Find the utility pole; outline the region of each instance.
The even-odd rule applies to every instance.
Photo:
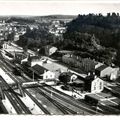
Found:
[[[96,113],[97,115],[98,106],[99,102],[97,102],[96,109]]]

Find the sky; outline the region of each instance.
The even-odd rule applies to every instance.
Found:
[[[98,13],[102,13],[104,15],[109,12],[113,12],[120,13],[120,1],[118,0],[116,0],[117,2],[110,0],[106,0],[106,2],[103,0],[96,1],[96,0],[89,1],[87,0],[82,1],[78,0],[58,0],[60,1],[54,0],[36,0],[32,1],[28,0],[25,1],[21,0],[3,0],[5,1],[0,0],[0,15],[31,15],[35,16],[59,14],[69,15],[73,15],[84,14],[93,13],[97,14]]]

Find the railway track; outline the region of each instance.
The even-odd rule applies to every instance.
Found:
[[[54,99],[53,99],[48,95],[44,93],[44,92],[39,89],[35,88],[32,89],[38,92],[38,93],[46,98],[52,103],[64,114],[77,114],[77,112],[67,107]]]
[[[44,92],[41,92],[41,90],[39,89],[40,87],[39,88],[37,87],[37,88],[34,88],[34,90],[36,90],[39,93],[46,97],[49,101],[52,102],[59,110],[62,110],[62,111],[64,114],[69,114],[69,113],[76,114],[78,113],[72,110],[67,107],[64,106],[64,105],[61,104],[61,103],[59,103],[52,99],[48,96],[44,94]],[[72,98],[72,100],[75,100],[71,97],[69,95],[67,95],[62,92],[61,92],[53,88],[52,86],[51,88],[52,88],[61,94],[63,94],[63,96],[66,96],[69,97],[71,99]],[[93,114],[96,114],[96,111],[94,111],[92,110],[93,108],[91,108],[91,110],[89,110],[89,112],[88,112],[88,109],[87,111],[89,115],[89,112]],[[77,106],[78,104],[83,104],[83,103],[80,103],[80,102],[78,103],[76,106],[75,103],[72,102],[73,104],[72,104],[73,106],[78,107],[78,106]],[[25,81],[29,82],[29,81],[32,81],[30,79],[28,80],[27,78],[24,78]],[[64,108],[64,110],[69,111],[69,112],[65,112],[65,111],[63,112],[63,108]],[[58,98],[60,98],[61,96],[57,95]],[[68,103],[68,100],[66,100],[64,99],[64,101],[66,101]],[[80,109],[83,109],[83,107],[79,107]],[[48,87],[48,85],[45,84],[45,86],[47,86]],[[30,89],[33,89],[33,88],[30,88]],[[51,91],[49,91],[49,94]],[[90,111],[92,111],[92,112],[90,112]],[[101,113],[99,113],[100,115]],[[73,101],[76,102],[76,101]],[[44,89],[44,90],[46,90]],[[79,105],[79,106],[81,106]],[[86,110],[84,109],[84,110]],[[49,86],[50,87],[50,86]],[[44,95],[43,94],[44,94]],[[71,104],[71,103],[70,103]],[[62,109],[61,108],[62,108]]]
[[[43,107],[43,105],[36,100],[27,90],[24,90],[25,93],[35,102],[44,113],[50,115],[50,113],[47,109]]]
[[[6,91],[4,91],[4,93],[9,100],[11,104],[14,108],[18,115],[19,114],[24,114],[24,111],[20,108],[18,103],[15,101],[14,100],[12,96]]]
[[[56,98],[60,100],[65,102],[66,103],[70,104],[71,105],[82,110],[83,111],[88,113],[89,114],[96,114],[96,110],[95,112],[94,110],[87,107],[86,104],[84,107],[83,103],[79,103],[81,102],[77,103],[76,100],[72,99],[66,99],[66,96],[61,95],[63,94],[58,94],[52,91],[52,95]],[[49,90],[43,87],[39,87],[38,89],[43,90],[41,91],[49,93],[50,96],[51,92],[51,89]],[[97,112],[97,114],[102,114],[98,112]],[[85,108],[85,106],[86,106],[86,107]]]
[[[117,108],[113,106],[102,105],[102,104],[99,104],[99,107],[103,109],[103,111],[99,111],[98,109],[97,112],[99,112],[97,114],[99,113],[105,114],[106,113],[106,114],[112,113],[112,110],[114,114],[120,114],[120,109]],[[70,101],[74,101],[74,99],[71,96],[69,96],[64,93],[63,92],[59,91],[52,87],[47,85],[47,88],[43,88],[43,89],[47,89],[48,92],[50,93],[51,92],[51,89],[54,90],[53,93],[54,94],[54,91],[55,91],[55,95],[57,93],[61,94],[61,95],[63,94],[65,96],[66,95],[70,99]],[[76,102],[74,102],[74,105],[75,103],[80,105],[80,104],[85,104],[86,105],[84,102],[81,101],[78,101],[78,100]],[[96,108],[93,109],[94,111],[96,111]],[[89,108],[89,106],[86,107]],[[57,97],[59,97],[58,95]],[[49,88],[49,89],[48,89]],[[67,101],[66,101],[67,102]],[[92,109],[92,108],[91,108]]]
[[[19,95],[15,95],[17,94],[13,92],[12,94],[11,92],[11,94],[14,99],[19,105],[21,108],[25,113],[26,114],[32,114],[30,110],[28,108],[22,101],[18,96]]]
[[[116,115],[120,115],[120,110],[115,108],[111,106],[107,106],[100,103],[98,106],[101,108],[105,109],[107,111],[106,114],[111,115],[112,114]]]
[[[120,113],[119,112],[119,110],[111,106],[105,106],[101,105],[102,110],[97,109],[99,110],[97,110],[97,114],[107,114],[111,113],[111,110],[116,111],[116,114]],[[49,88],[51,91],[51,89],[55,91],[55,92],[60,94],[61,95],[68,97],[68,98],[73,100],[74,102],[75,99],[68,95],[50,86],[45,84],[45,86]],[[89,105],[84,101],[84,102],[76,100],[74,103],[80,104],[87,105],[87,109],[88,107],[90,111],[93,111],[91,112],[96,114],[96,108],[92,107]],[[29,78],[29,80],[26,78],[25,77],[25,81],[31,81]],[[50,94],[50,91],[49,92]]]
[[[65,108],[65,106],[58,103],[56,104],[56,102],[54,100],[50,100],[50,98],[48,98],[48,96],[47,96],[47,99],[49,99],[52,103],[54,103],[55,106],[55,103],[58,109],[60,109],[64,107],[64,110],[67,109],[67,108]],[[83,104],[82,102],[81,103],[80,102],[77,105],[71,101],[73,106],[78,107],[79,106],[79,109],[84,109],[86,111],[86,109],[82,105]],[[89,109],[87,109],[88,114],[90,112],[91,114],[96,114],[96,111],[95,110],[93,110],[93,108],[89,108]],[[64,96],[66,96],[71,99],[72,98],[72,100],[74,100],[74,102],[78,102],[76,101],[71,97],[69,95],[67,95],[62,92],[60,92],[60,91],[56,90],[58,92]],[[24,80],[25,82],[30,82],[31,81],[31,79],[28,79],[23,76],[24,77]],[[74,111],[71,111],[72,114],[77,114],[77,112]],[[40,92],[41,93],[40,89],[39,88],[37,88],[37,92]],[[20,67],[19,69],[21,69],[24,72],[25,70]],[[58,98],[60,98],[61,97],[61,95],[57,95]],[[66,101],[68,103],[69,100],[64,99],[64,101]],[[50,86],[46,85],[47,87],[50,87]],[[68,114],[68,113],[64,112],[65,114]],[[57,104],[59,104],[59,106],[57,106]],[[98,114],[102,114],[98,112]],[[55,90],[54,88],[51,87],[53,89]],[[32,88],[29,88],[32,89]],[[71,104],[70,102],[69,103]],[[67,110],[70,111],[70,110]],[[50,93],[50,91],[49,92]],[[81,106],[80,105],[81,104]],[[44,89],[45,90],[45,89]],[[42,93],[43,94],[43,93]],[[79,105],[78,105],[79,104]],[[78,106],[77,105],[78,105]],[[82,106],[82,107],[81,107]],[[69,109],[69,108],[68,108]],[[63,109],[62,109],[63,110]]]
[[[52,103],[64,114],[76,114],[78,113],[74,111],[65,106],[51,98],[47,95],[43,93],[40,89],[36,88],[29,88],[44,96],[45,97]],[[41,104],[37,101],[39,100],[35,100],[37,99],[33,97],[28,91],[24,89],[24,91],[28,96],[29,94],[30,99],[31,97],[32,99],[35,103],[37,103],[38,106],[42,109],[44,113],[49,114],[50,114],[47,110],[46,112],[46,108],[44,111],[44,107],[42,105],[38,105]],[[28,81],[30,80],[25,79]]]
[[[52,103],[64,114],[77,114],[77,112],[73,110],[72,110],[64,105],[60,103],[57,101],[56,101],[48,96],[49,95],[44,94],[44,92],[43,92],[38,88],[31,88],[29,89],[34,89],[34,91],[38,91],[37,92],[45,97]],[[28,82],[32,81],[30,79],[24,78],[25,83],[27,81]],[[29,96],[33,99],[33,97],[31,97],[32,95],[31,96],[29,92]],[[27,93],[28,95],[28,90]],[[26,90],[25,89],[25,91],[26,91]]]
[[[71,101],[73,106],[78,107],[81,109],[82,109],[92,114],[96,114],[96,108],[90,107],[88,104],[87,109],[83,106],[85,105],[86,107],[86,104],[82,102],[75,100],[70,96],[65,94],[65,93],[62,92],[57,90],[54,88],[48,85],[47,86],[46,84],[47,90],[45,90],[46,88],[43,88],[43,89],[50,94],[51,92],[51,90],[53,90],[55,95],[58,99],[61,99],[61,94],[63,98],[63,96],[65,96],[69,98],[69,100],[66,100],[64,97],[62,100],[68,103],[69,102],[70,103]],[[62,113],[66,114],[69,114],[70,112],[70,111],[69,109],[65,108],[65,106],[55,102],[56,101],[52,99],[51,101],[51,98],[48,96],[46,96],[47,99],[53,103],[54,103],[55,106],[59,109],[61,109],[62,107],[62,111],[64,107],[64,110],[66,110]],[[20,66],[13,65],[8,62],[10,61],[7,62],[6,60],[6,64],[12,68],[16,68],[26,73],[24,69],[25,68],[23,68]],[[27,79],[26,77],[22,76],[24,79],[23,80],[19,79],[19,81],[31,82],[31,79]],[[102,111],[97,110],[97,114],[102,114]],[[40,88],[39,86],[39,91],[37,87],[37,91],[43,95],[43,93],[41,93]],[[77,114],[76,113],[75,111],[71,111],[72,115],[73,114]],[[103,105],[102,109],[103,108],[108,111]],[[46,114],[50,114],[46,112],[45,111],[45,110],[42,111],[45,112]],[[32,95],[30,96],[32,96],[31,99],[33,100],[34,99]],[[58,95],[55,93],[59,93],[59,95]],[[75,102],[73,104],[72,100],[73,101]],[[41,109],[43,108],[39,106]],[[69,111],[69,112],[67,112],[65,111]],[[35,103],[37,103],[36,101]],[[112,110],[112,107],[111,108]]]
[[[109,106],[105,106],[105,107],[101,104],[101,106],[103,106],[102,108],[106,109],[102,111],[98,110],[97,111],[104,114],[104,111],[107,115],[109,111],[110,112],[111,112],[111,108],[115,113],[115,110],[117,114],[118,112],[119,111],[120,112],[119,110],[114,108],[115,107],[110,106],[109,108]],[[69,99],[74,100],[72,97],[54,88],[48,85],[46,85],[48,89],[49,87],[50,91],[52,89],[54,91],[56,92],[54,93],[59,93],[60,94],[68,97]],[[85,101],[81,100],[76,100],[77,105],[78,104],[82,103],[80,104],[85,104],[86,106],[87,103]],[[96,112],[96,108],[91,107],[91,109],[95,110]],[[88,109],[90,105],[88,103],[88,107]],[[109,109],[110,107],[110,111]],[[99,105],[99,107],[100,107],[100,106]],[[107,109],[107,107],[108,107],[108,108]]]
[[[6,95],[7,96],[9,100],[12,105],[16,110],[18,114],[31,114],[31,113],[27,107],[26,106],[16,94],[13,90],[1,76],[0,77],[1,82],[2,80],[2,85],[3,83],[5,88],[3,92],[5,96]]]

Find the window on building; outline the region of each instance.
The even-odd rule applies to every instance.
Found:
[[[102,89],[102,82],[100,82],[99,87],[99,89]]]
[[[96,81],[94,84],[94,90],[96,90]]]

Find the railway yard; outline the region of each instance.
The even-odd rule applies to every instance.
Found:
[[[19,64],[15,64],[10,62],[7,58],[6,60],[1,54],[0,57],[0,89],[1,107],[2,109],[1,113],[8,114],[36,114],[40,114],[45,115],[43,114],[52,115],[94,115],[113,114],[120,114],[120,109],[118,104],[117,106],[106,105],[105,101],[99,102],[95,105],[93,105],[83,99],[77,99],[72,96],[68,94],[62,90],[57,89],[59,85],[56,85],[52,86],[45,83],[40,83],[36,78],[33,82],[33,78],[32,78],[26,73],[28,72],[24,67]],[[116,91],[120,88],[117,84],[117,90],[112,87],[108,86],[106,87],[106,91],[110,92],[112,95],[115,94],[119,95],[119,91],[118,94]],[[13,72],[14,68],[15,69],[21,72],[21,75],[15,75]],[[112,100],[108,100],[110,103],[117,104],[117,103]],[[113,89],[115,90],[113,92],[112,88]],[[119,100],[119,96],[117,96],[118,98]]]

